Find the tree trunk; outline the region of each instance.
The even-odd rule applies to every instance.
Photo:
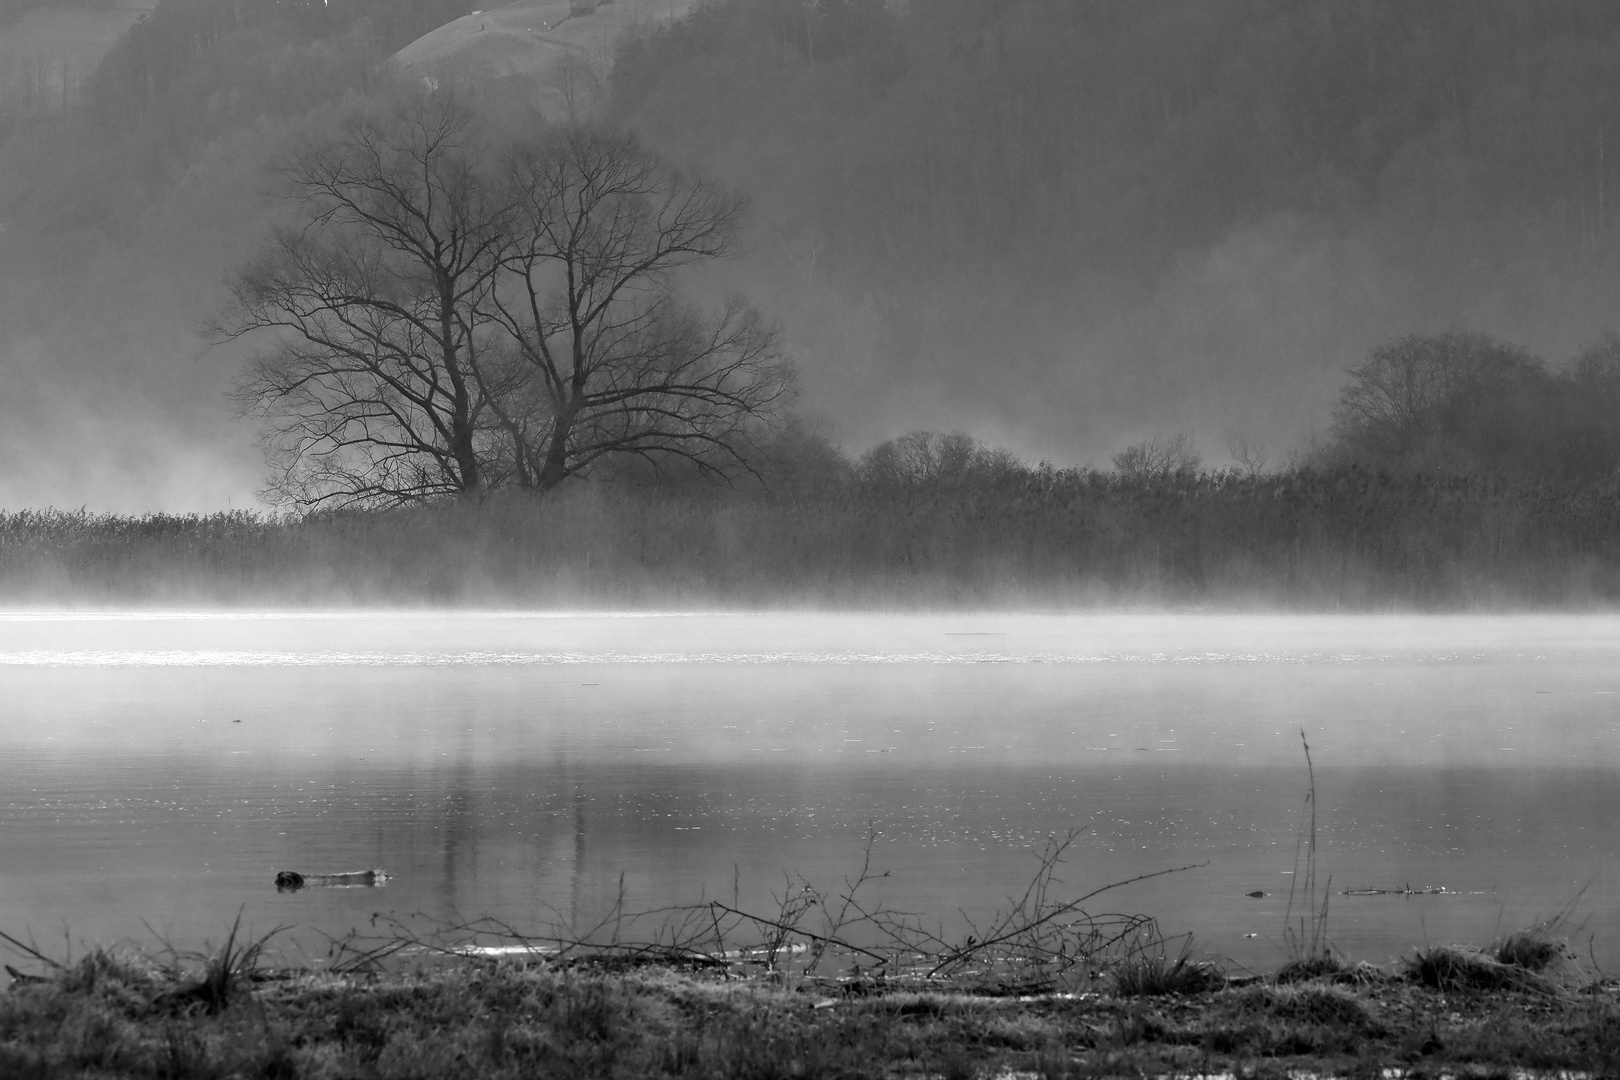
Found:
[[[460,367],[460,355],[455,340],[455,309],[452,291],[454,282],[442,274],[439,286],[439,316],[443,365],[452,387],[451,444],[449,448],[456,463],[461,494],[477,492],[482,486],[481,472],[476,453],[474,428],[468,385]]]
[[[573,418],[573,409],[559,409],[551,436],[546,448],[546,454],[535,482],[536,489],[543,493],[557,486],[567,475],[567,445]]]

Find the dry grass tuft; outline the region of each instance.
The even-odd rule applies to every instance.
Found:
[[[253,981],[260,976],[269,940],[289,928],[279,925],[257,938],[246,940],[242,938],[240,909],[223,943],[217,950],[207,943],[201,951],[181,951],[164,942],[164,950],[169,960],[163,987],[153,998],[153,1004],[165,1010],[185,1010],[200,1006],[211,1015],[222,1012],[238,999],[246,995]]]
[[[1331,953],[1322,953],[1315,955],[1297,957],[1288,961],[1274,973],[1273,979],[1277,984],[1288,984],[1323,979],[1333,979],[1350,969],[1338,956]]]
[[[1535,972],[1542,972],[1564,957],[1565,944],[1534,929],[1514,932],[1497,944],[1494,949],[1495,959],[1500,963]]]
[[[1505,963],[1484,951],[1457,946],[1433,946],[1417,950],[1403,962],[1403,967],[1408,977],[1424,986],[1444,991],[1469,990],[1495,991],[1506,990],[1551,990],[1545,981],[1531,971],[1517,965]]]
[[[1399,981],[1399,976],[1366,961],[1359,961],[1354,964],[1343,966],[1329,977],[1333,983],[1342,986],[1361,988],[1375,987]]]
[[[1376,1026],[1371,1014],[1363,1003],[1346,990],[1333,986],[1311,985],[1299,987],[1258,984],[1239,991],[1239,1000],[1243,1008],[1251,1009],[1267,1017],[1311,1024],[1367,1029]]]
[[[1570,946],[1570,939],[1584,930],[1585,920],[1576,920],[1586,890],[1583,886],[1551,916],[1526,929],[1513,932],[1495,944],[1490,952],[1502,963],[1534,972],[1545,972],[1567,960],[1572,960],[1576,957]]]
[[[1214,964],[1192,959],[1192,939],[1188,936],[1183,939],[1180,949],[1174,955],[1166,948],[1167,942],[1160,938],[1147,947],[1122,959],[1113,970],[1113,991],[1123,998],[1197,994],[1212,991],[1225,985],[1225,977]]]

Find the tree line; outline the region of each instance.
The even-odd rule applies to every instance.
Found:
[[[1352,467],[1400,476],[1477,477],[1501,481],[1577,485],[1612,482],[1620,473],[1620,335],[1607,334],[1562,365],[1549,365],[1523,347],[1480,332],[1456,329],[1436,334],[1408,333],[1377,345],[1348,372],[1334,404],[1327,437],[1297,452],[1286,471],[1333,472]],[[1197,476],[1202,458],[1187,434],[1149,437],[1113,455],[1112,464],[1119,475],[1140,479],[1188,478]],[[1266,465],[1264,452],[1237,439],[1229,448],[1238,472],[1258,475]]]
[[[58,512],[0,513],[0,595],[12,603],[297,604],[316,605],[458,603],[500,606],[893,606],[1046,608],[1115,603],[1225,603],[1337,610],[1467,609],[1585,606],[1620,602],[1620,493],[1613,482],[1575,486],[1472,476],[1399,475],[1353,466],[1249,475],[1228,470],[1145,480],[1108,471],[1030,466],[958,437],[916,434],[854,462],[825,461],[765,485],[652,486],[621,483],[567,484],[541,500],[510,493],[369,512],[335,510],[273,517],[244,513],[134,518]]]

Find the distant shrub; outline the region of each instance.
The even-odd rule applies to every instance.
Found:
[[[1244,989],[1237,997],[1241,1007],[1258,1013],[1268,1018],[1323,1025],[1365,1029],[1375,1026],[1374,1019],[1364,1004],[1350,993],[1337,987],[1316,985],[1299,987],[1256,985]]]

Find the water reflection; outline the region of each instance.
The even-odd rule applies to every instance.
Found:
[[[567,926],[573,935],[582,935],[587,929],[582,920],[581,902],[586,860],[586,794],[577,785],[573,797],[574,819],[574,834],[573,861],[570,877],[570,897]]]
[[[1210,865],[1108,896],[1109,905],[1150,912],[1220,952],[1261,964],[1274,957],[1305,782],[1297,728],[1308,725],[1318,765],[1324,870],[1337,890],[1443,885],[1455,896],[1334,896],[1334,939],[1353,954],[1379,960],[1422,939],[1477,939],[1555,910],[1587,881],[1601,958],[1620,940],[1613,882],[1620,739],[1620,626],[1613,618],[1402,619],[731,616],[668,618],[21,618],[0,618],[0,751],[9,763],[0,792],[0,912],[37,936],[141,937],[143,917],[180,943],[218,934],[242,902],[260,923],[291,922],[337,935],[381,912],[588,926],[612,908],[622,873],[629,905],[645,908],[738,890],[743,903],[767,909],[791,871],[828,886],[856,868],[868,829],[878,829],[876,902],[940,915],[989,910],[1028,880],[1045,836],[1086,825],[1067,878],[1078,890],[1185,862]],[[274,892],[277,869],[324,872],[383,866],[395,877],[380,889]],[[297,662],[213,662],[225,656],[298,657]],[[148,662],[173,655],[214,657],[203,663]]]

